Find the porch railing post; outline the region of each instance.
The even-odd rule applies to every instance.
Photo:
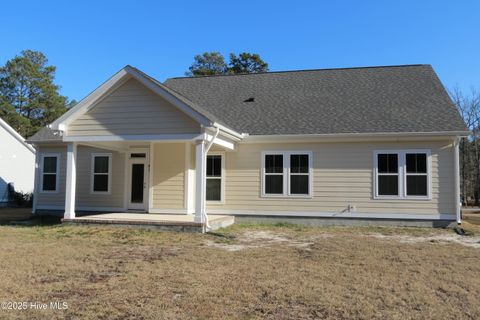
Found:
[[[75,208],[76,186],[76,172],[77,150],[77,142],[70,142],[67,146],[67,157],[66,180],[65,205],[64,219],[71,219],[75,218]]]
[[[200,223],[205,223],[205,193],[206,183],[205,179],[206,173],[206,165],[205,144],[205,140],[197,141],[196,148],[196,155],[195,153],[196,161],[196,165],[195,170],[196,178],[195,185],[196,183],[195,194],[195,214],[194,221]]]

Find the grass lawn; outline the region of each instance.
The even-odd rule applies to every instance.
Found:
[[[199,234],[152,232],[133,229],[57,226],[22,227],[0,226],[0,301],[67,302],[67,310],[0,310],[0,318],[41,319],[49,318],[90,319],[403,319],[480,319],[480,238],[477,234],[469,237],[458,236],[451,230],[411,228],[304,228],[288,226],[234,226],[217,234]]]

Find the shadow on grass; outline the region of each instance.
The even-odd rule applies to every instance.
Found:
[[[49,226],[57,225],[61,224],[61,217],[55,216],[45,215],[41,215],[43,216],[32,216],[28,219],[11,219],[4,221],[0,221],[0,225],[4,225],[17,226],[26,227]]]

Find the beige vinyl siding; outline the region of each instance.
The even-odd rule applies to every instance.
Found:
[[[200,133],[200,127],[198,123],[167,101],[134,79],[129,79],[122,85],[101,101],[85,114],[81,116],[68,126],[68,136],[117,135],[145,135],[168,134],[177,134]]]
[[[77,202],[76,206],[81,207],[99,207],[122,208],[124,207],[125,164],[125,156],[124,154],[108,150],[78,146],[77,157]],[[91,161],[92,153],[104,153],[112,155],[112,161],[111,190],[110,194],[99,194],[91,193],[92,166]]]
[[[35,184],[38,188],[37,197],[37,206],[49,206],[60,207],[65,205],[65,192],[66,170],[66,147],[46,147],[42,146],[38,148],[39,160],[43,154],[59,154],[59,174],[59,178],[58,180],[59,184],[57,187],[57,192],[53,193],[42,193],[41,174],[42,168],[39,168],[38,173]],[[43,165],[40,161],[39,166]]]
[[[453,167],[453,148],[451,142],[440,142],[425,142],[345,143],[271,144],[240,144],[237,152],[227,152],[225,161],[226,177],[225,201],[224,205],[209,204],[206,209],[215,209],[247,211],[267,211],[273,214],[277,211],[291,211],[293,215],[297,212],[342,212],[350,205],[356,206],[357,212],[362,213],[449,214],[455,213],[453,197],[453,186],[454,182]],[[373,150],[393,150],[395,149],[430,149],[432,153],[432,200],[383,200],[373,199]],[[261,151],[292,150],[313,151],[313,195],[312,199],[276,198],[261,197]]]
[[[124,173],[125,155],[120,153],[102,149],[79,146],[77,150],[77,173],[76,196],[76,207],[120,208],[124,208]],[[90,194],[91,172],[91,153],[112,153],[112,173],[111,194]],[[57,193],[42,193],[39,188],[37,204],[40,208],[44,206],[57,207],[64,207],[65,203],[66,160],[66,147],[42,147],[39,148],[40,155],[47,153],[56,153],[60,155],[60,165],[59,188]]]
[[[184,195],[185,197],[185,143],[168,143],[162,144],[158,143],[153,145],[154,158],[152,167],[153,169],[153,182],[152,186],[153,192],[153,203],[152,207],[155,209],[174,209],[176,210],[185,208]]]

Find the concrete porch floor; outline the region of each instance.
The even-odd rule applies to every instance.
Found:
[[[211,231],[234,224],[234,216],[219,215],[209,216],[210,229],[205,229],[201,223],[194,222],[194,215],[158,214],[134,213],[102,213],[77,217],[73,219],[62,219],[62,223],[69,224],[92,225],[110,225],[126,227],[135,227],[149,229],[171,231],[198,232]]]

